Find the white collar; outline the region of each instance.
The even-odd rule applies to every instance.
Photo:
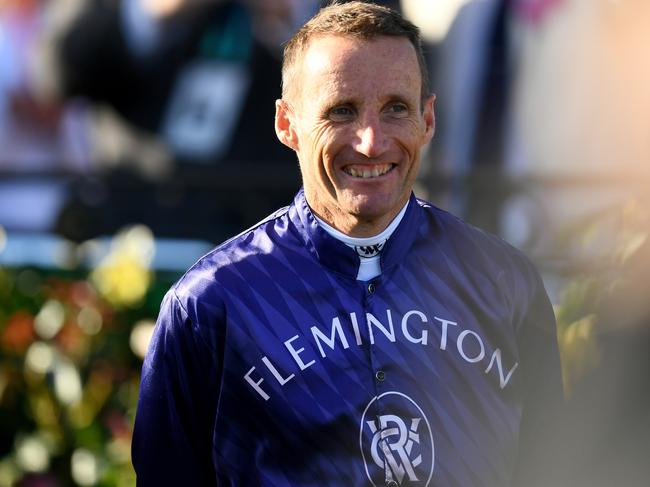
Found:
[[[367,237],[352,237],[345,234],[330,225],[314,214],[314,216],[319,224],[328,234],[352,248],[355,249],[360,258],[360,266],[357,278],[359,280],[368,280],[373,278],[381,273],[379,257],[382,249],[401,221],[405,213],[408,206],[408,201],[400,211],[384,230],[375,236]]]

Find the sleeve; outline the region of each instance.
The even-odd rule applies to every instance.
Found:
[[[519,330],[519,344],[523,381],[523,402],[522,419],[520,427],[519,450],[512,487],[545,487],[556,485],[553,479],[556,463],[554,457],[560,432],[564,404],[560,361],[554,312],[540,277],[535,270],[533,295]]]
[[[182,485],[202,486],[217,485],[212,458],[213,433],[217,410],[219,375],[218,359],[214,349],[201,334],[199,329],[190,319],[172,289],[165,297],[143,367],[132,447],[132,460],[137,476],[137,486]]]

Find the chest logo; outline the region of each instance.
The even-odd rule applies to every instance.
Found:
[[[364,246],[355,246],[355,249],[360,257],[368,258],[373,257],[379,255],[384,246],[386,241],[380,243],[372,245]]]
[[[373,486],[382,485],[389,481],[397,482],[398,485],[409,485],[428,486],[433,474],[435,456],[432,433],[429,422],[421,408],[409,397],[397,391],[390,391],[373,398],[364,411],[360,427],[360,446],[368,478]]]

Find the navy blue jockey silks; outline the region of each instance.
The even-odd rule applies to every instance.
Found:
[[[298,486],[374,486],[507,487],[534,473],[536,436],[544,431],[562,394],[553,312],[538,273],[521,253],[499,240],[412,196],[401,222],[381,250],[381,274],[368,282],[358,281],[359,254],[327,233],[316,221],[301,190],[291,205],[223,244],[197,262],[166,295],[144,365],[133,443],[133,458],[139,485]]]

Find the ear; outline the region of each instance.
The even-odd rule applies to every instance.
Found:
[[[276,100],[275,127],[276,134],[279,140],[285,145],[297,152],[299,147],[298,142],[298,138],[294,121],[294,115],[290,107],[287,102],[281,99]]]
[[[430,95],[426,100],[424,104],[423,111],[423,117],[425,125],[424,139],[424,143],[429,142],[432,138],[435,132],[435,119],[434,104],[436,97],[435,95]]]

